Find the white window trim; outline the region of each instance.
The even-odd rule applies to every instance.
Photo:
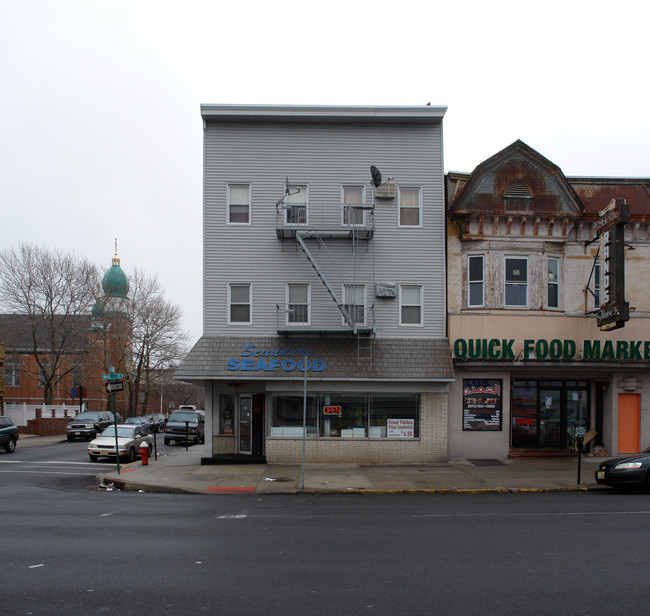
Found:
[[[503,273],[504,275],[503,281],[504,285],[503,290],[503,299],[505,308],[514,309],[519,309],[521,310],[529,308],[530,273],[529,259],[528,255],[504,255],[503,267],[504,267]],[[506,264],[509,259],[513,259],[524,260],[526,263],[526,296],[524,305],[511,305],[506,303],[506,295],[507,297],[506,289],[508,284],[507,281],[507,268]]]
[[[481,308],[485,307],[486,303],[485,262],[486,264],[485,254],[468,254],[466,263],[467,265],[467,308]],[[470,258],[482,258],[482,277],[481,282],[483,286],[482,299],[481,304],[472,304],[471,301],[471,291],[470,293],[471,282],[479,282],[477,281],[471,281],[470,276]]]
[[[546,256],[546,281],[545,287],[546,295],[545,299],[546,307],[550,310],[561,310],[560,284],[561,276],[560,270],[561,266],[561,261],[559,257],[554,257]],[[557,281],[553,283],[550,282],[548,278],[548,262],[555,261],[557,264]],[[557,288],[557,306],[551,306],[549,302],[549,289],[551,285],[555,285]]]
[[[362,192],[362,199],[361,204],[366,205],[366,186],[358,184],[342,184],[340,194],[341,200],[341,225],[348,227],[364,227],[366,224],[366,210],[361,210],[362,216],[362,223],[345,223],[345,213],[346,205],[344,201],[346,188],[361,188]]]
[[[286,308],[285,317],[285,322],[288,327],[302,327],[311,326],[312,307],[311,304],[311,284],[302,282],[292,282],[286,283],[285,298],[285,304]],[[289,293],[289,286],[307,286],[307,316],[308,318],[306,322],[293,322],[289,320],[289,313],[288,311],[290,302]]]
[[[424,327],[424,288],[422,284],[406,284],[399,284],[399,326],[406,327]],[[406,323],[402,322],[403,295],[402,290],[405,287],[419,287],[420,291],[420,323]],[[412,306],[414,304],[405,304],[408,306]]]
[[[248,182],[231,182],[227,184],[226,219],[226,225],[233,226],[250,226],[252,223],[252,184]],[[231,200],[230,195],[231,187],[247,187],[248,187],[249,196],[248,199],[248,222],[231,222],[230,217]]]
[[[345,287],[361,287],[363,290],[363,298],[364,318],[363,322],[358,322],[354,324],[361,327],[365,327],[367,323],[368,312],[367,305],[367,284],[348,284],[344,283],[341,288],[341,292],[342,304],[347,307],[349,304],[344,301],[345,291]],[[347,327],[348,325],[346,322],[344,317],[342,316],[341,320],[343,325]]]
[[[293,187],[293,189],[297,188],[301,188],[300,195],[303,191],[302,190],[304,187],[305,199],[304,203],[305,209],[305,222],[303,223],[289,222],[288,218],[289,216],[289,208],[292,204],[285,201],[284,208],[284,224],[293,227],[304,227],[308,226],[310,213],[309,200],[309,196],[310,188],[308,184],[291,184],[289,187],[289,193]],[[303,203],[293,204],[296,205],[303,205]]]
[[[403,185],[405,186],[398,186],[397,223],[398,228],[411,229],[422,228],[423,226],[422,190],[422,186]],[[418,217],[419,223],[416,225],[401,225],[401,191],[404,189],[416,189],[418,192]]]
[[[227,300],[227,325],[239,326],[240,325],[245,326],[252,325],[253,321],[253,284],[248,282],[232,282],[228,283]],[[231,309],[232,305],[231,300],[231,292],[232,286],[249,286],[249,322],[239,321],[231,321]]]

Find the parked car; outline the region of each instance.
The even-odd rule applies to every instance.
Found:
[[[107,427],[113,423],[113,414],[107,411],[85,411],[78,414],[68,425],[66,429],[67,440],[70,442],[78,438],[89,440],[93,439]]]
[[[129,417],[124,420],[123,424],[132,425],[138,425],[143,426],[148,433],[152,431],[152,424],[147,416],[132,416],[134,417]]]
[[[205,443],[205,421],[203,411],[178,409],[173,411],[169,417],[166,424],[164,434],[164,441],[165,445],[169,445],[173,441],[180,442]]]
[[[4,447],[7,453],[13,453],[15,450],[16,444],[19,438],[18,428],[14,424],[11,418],[4,416],[0,416],[0,446]]]
[[[142,426],[130,424],[118,424],[120,425],[107,427],[101,435],[90,442],[87,449],[91,462],[96,462],[98,458],[103,456],[116,458],[116,427],[117,429],[117,438],[118,456],[133,461],[139,456],[139,451],[144,443],[149,449],[149,454],[151,454],[153,447],[153,438]]]
[[[645,488],[650,489],[650,448],[647,448],[640,454],[622,458],[618,458],[607,460],[599,464],[595,472],[595,478],[597,483],[601,485],[607,485],[613,487],[618,491],[623,492],[635,489]]]

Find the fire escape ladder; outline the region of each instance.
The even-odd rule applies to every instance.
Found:
[[[357,333],[356,325],[353,321],[346,307],[339,299],[324,273],[318,264],[310,250],[308,248],[303,238],[303,234],[297,231],[296,236],[297,241],[316,273],[323,283],[329,294],[335,302],[345,321],[355,334]],[[317,237],[313,232],[309,234],[313,237]]]

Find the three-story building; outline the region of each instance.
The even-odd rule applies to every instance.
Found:
[[[447,396],[453,373],[446,324],[445,218],[442,125],[445,107],[378,107],[203,105],[204,134],[204,333],[175,374],[179,378],[204,384],[206,392],[206,435],[213,456],[232,455],[265,458],[270,462],[297,462],[303,454],[311,462],[417,463],[447,461]]]

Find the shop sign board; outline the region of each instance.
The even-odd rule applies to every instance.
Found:
[[[245,345],[239,357],[227,359],[227,370],[233,371],[272,372],[279,370],[286,372],[305,372],[324,372],[328,366],[323,359],[310,359],[313,349],[306,349],[290,346],[285,347],[281,346],[270,349],[259,348],[254,345]]]
[[[469,339],[459,338],[454,341],[453,348],[454,358],[462,361],[481,360],[546,361],[608,361],[629,362],[650,361],[650,340],[584,340],[580,343],[570,339],[525,339],[521,342],[514,339]]]
[[[625,299],[625,225],[629,220],[629,208],[624,199],[613,199],[605,209],[599,212],[599,219],[596,224],[596,229],[600,239],[600,252],[602,264],[601,274],[602,302],[600,308],[596,314],[598,327],[602,330],[607,331],[620,328],[629,320],[629,304]]]
[[[327,416],[341,416],[341,406],[335,406],[329,405],[323,407],[323,414]]]
[[[387,438],[414,438],[415,419],[409,419],[399,418],[395,419],[387,418]]]
[[[502,381],[498,379],[463,379],[463,431],[499,431],[502,427]]]

